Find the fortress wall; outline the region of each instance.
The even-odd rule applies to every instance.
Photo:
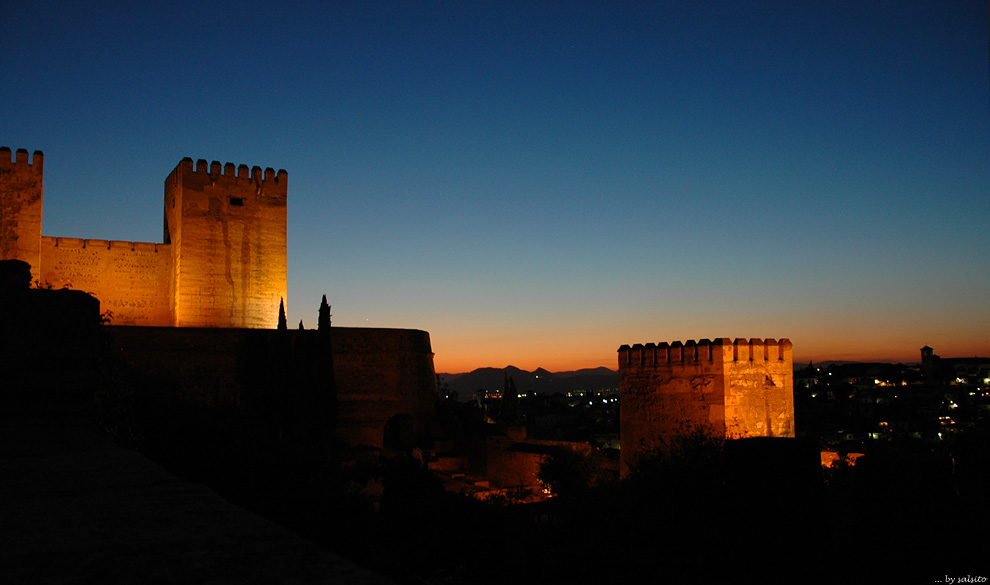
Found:
[[[138,385],[132,389],[138,394],[155,390],[164,392],[170,400],[186,401],[206,406],[239,405],[243,400],[240,384],[241,347],[266,345],[269,341],[263,336],[272,332],[240,329],[221,329],[115,326],[110,328],[111,345],[124,371],[137,378],[131,380]]]
[[[730,438],[769,437],[795,437],[794,418],[793,370],[792,343],[788,340],[735,339],[733,343],[733,356],[726,355],[725,369],[728,380],[725,399],[726,436]]]
[[[332,327],[334,366],[337,388],[338,422],[337,436],[353,444],[381,446],[386,422],[398,413],[411,414],[408,422],[412,427],[403,431],[417,435],[423,432],[428,418],[434,412],[437,396],[436,378],[429,332],[413,330]]]
[[[328,366],[327,356],[320,351],[317,330],[291,331],[233,328],[111,327],[112,343],[126,370],[141,373],[141,379],[178,399],[206,406],[229,406],[286,410],[266,415],[288,419],[287,425],[330,424],[329,417],[313,410],[334,402],[319,393],[326,391],[319,377],[311,374]],[[345,328],[331,328],[336,389],[337,437],[354,444],[382,447],[386,423],[396,415],[407,415],[414,424],[425,429],[425,421],[433,414],[437,393],[432,351],[428,332],[412,330]]]
[[[717,434],[725,434],[724,400],[725,382],[721,345],[703,339],[699,344],[694,341],[626,346],[619,349],[620,391],[620,420],[623,467],[634,460],[638,453],[660,445],[678,435],[688,434],[696,429],[705,429]]]
[[[279,300],[286,298],[287,258],[286,253],[286,220],[287,173],[281,169],[277,174],[270,168],[263,173],[259,167],[249,170],[246,165],[211,163],[201,160],[194,166],[188,157],[180,163],[166,181],[166,239],[174,245],[173,279],[174,297],[173,306],[174,326],[273,328],[277,326]]]
[[[69,288],[88,292],[100,300],[100,311],[112,313],[112,324],[124,325],[167,326],[170,318],[169,309],[168,286],[171,263],[170,246],[150,243],[50,237],[41,237],[41,267],[39,280],[55,288]]]
[[[19,259],[31,264],[33,274],[37,275],[41,266],[40,247],[42,228],[43,194],[43,168],[44,156],[41,151],[35,151],[31,159],[26,149],[18,149],[13,156],[9,147],[0,147],[0,260]]]

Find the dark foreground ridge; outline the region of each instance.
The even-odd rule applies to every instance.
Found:
[[[326,551],[287,530],[226,501],[206,487],[176,477],[134,451],[124,449],[100,437],[84,422],[46,420],[4,420],[0,428],[0,510],[3,526],[0,536],[0,562],[6,583],[200,583],[387,584],[387,579]]]

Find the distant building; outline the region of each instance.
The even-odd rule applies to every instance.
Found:
[[[976,385],[990,385],[990,358],[982,357],[968,357],[942,358],[934,353],[934,349],[926,345],[921,350],[921,371],[929,382],[937,381],[962,383]]]
[[[920,350],[921,354],[921,371],[926,377],[930,379],[934,372],[935,366],[935,361],[939,358],[934,353],[934,351],[932,347],[926,345]]]

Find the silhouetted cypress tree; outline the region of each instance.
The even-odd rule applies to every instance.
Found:
[[[325,425],[320,426],[328,432],[322,439],[325,445],[327,441],[331,440],[335,432],[336,426],[336,390],[331,329],[331,318],[330,307],[324,293],[319,310],[317,331],[318,343],[318,351],[322,359],[318,372],[319,386],[322,391],[320,407],[316,411],[323,413],[327,420]]]
[[[329,331],[331,324],[331,318],[330,307],[327,301],[326,295],[324,293],[319,310],[318,325],[317,329],[323,333],[323,335],[329,336]]]
[[[284,300],[280,298],[279,314],[278,319],[278,325],[277,327],[279,331],[287,331],[287,325],[286,316],[284,308]]]
[[[284,306],[284,299],[280,298],[279,315],[277,330],[284,333],[278,333],[274,358],[273,377],[265,383],[269,390],[266,394],[268,402],[269,416],[274,416],[274,426],[276,430],[276,435],[279,441],[283,440],[286,425],[289,424],[291,399],[289,398],[293,385],[293,361],[290,340],[287,333],[287,324]]]

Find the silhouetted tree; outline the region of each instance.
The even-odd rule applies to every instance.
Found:
[[[284,300],[280,298],[279,312],[278,319],[278,325],[277,327],[279,331],[287,331],[287,325],[286,316],[284,308]]]
[[[321,331],[326,335],[328,335],[331,324],[331,318],[330,307],[327,301],[326,295],[324,293],[319,310],[318,323],[317,329]]]
[[[31,287],[32,277],[30,264],[20,260],[2,260],[0,263],[0,294],[12,293],[26,290]]]
[[[322,406],[319,410],[324,413],[328,423],[326,426],[328,433],[325,439],[330,439],[336,426],[337,403],[334,360],[333,359],[333,346],[331,330],[331,317],[330,308],[325,293],[322,298],[318,316],[318,328],[317,332],[319,351],[324,357],[323,363],[318,374],[320,382]]]

